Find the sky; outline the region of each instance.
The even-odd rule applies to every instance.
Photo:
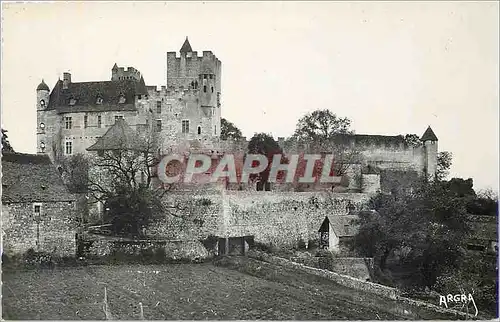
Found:
[[[211,50],[222,62],[222,116],[235,124],[248,139],[256,132],[270,133],[275,137],[292,135],[299,117],[316,109],[329,109],[339,116],[351,118],[354,132],[361,134],[396,135],[410,133],[421,135],[430,124],[439,139],[439,150],[454,153],[450,177],[473,178],[475,190],[491,188],[498,193],[499,128],[499,2],[316,2],[106,2],[2,3],[1,121],[16,152],[36,153],[36,88],[42,79],[52,88],[63,72],[70,71],[74,82],[109,80],[113,64],[136,67],[143,75],[147,85],[166,85],[166,51],[179,51],[187,35],[194,51]]]

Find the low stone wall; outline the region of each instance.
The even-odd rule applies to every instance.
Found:
[[[351,288],[379,295],[388,298],[406,303],[414,306],[421,307],[432,310],[436,312],[454,315],[458,318],[463,319],[474,319],[476,320],[483,319],[479,316],[474,316],[474,314],[467,313],[445,308],[425,302],[404,297],[400,295],[400,291],[397,289],[374,283],[358,279],[345,275],[330,271],[307,266],[303,264],[294,262],[290,260],[270,255],[259,251],[252,250],[248,252],[248,256],[252,258],[268,262],[274,264],[302,271],[329,279],[341,285]]]
[[[85,240],[84,242],[90,245],[85,256],[101,258],[118,254],[125,256],[135,257],[144,256],[161,256],[165,259],[178,260],[202,260],[210,257],[210,253],[199,240],[126,240],[103,238],[94,238],[91,240]]]
[[[399,295],[399,290],[378,284],[364,281],[353,277],[326,270],[316,268],[312,267],[285,259],[273,256],[262,252],[255,251],[251,251],[247,254],[250,257],[290,268],[296,269],[332,280],[341,285],[352,288],[376,294],[393,299],[397,299]]]
[[[373,269],[373,259],[371,258],[338,257],[293,257],[289,260],[312,267],[327,270],[356,278],[365,281],[371,279],[371,273]]]

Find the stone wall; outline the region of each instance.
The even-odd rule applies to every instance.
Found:
[[[35,203],[41,206],[41,213],[39,223],[34,212],[34,203],[15,203],[2,205],[3,252],[9,255],[16,255],[23,254],[31,248],[36,251],[42,251],[64,256],[74,256],[76,252],[76,242],[75,238],[76,230],[76,224],[74,218],[74,205],[67,202],[48,202],[44,203]]]
[[[338,257],[293,257],[289,260],[312,267],[323,269],[354,277],[364,281],[371,280],[371,273],[373,270],[373,258]]]
[[[131,241],[133,240],[123,240],[108,238],[104,238],[100,236],[91,236],[86,235],[86,242],[91,243],[86,256],[93,258],[104,258],[108,256],[119,255],[123,256],[138,257],[144,256],[147,254],[158,256],[160,252],[164,259],[179,260],[200,260],[208,258],[210,254],[200,241],[194,240],[154,240],[152,239]]]
[[[318,230],[326,216],[344,215],[348,213],[348,207],[349,203],[353,204],[357,209],[361,209],[370,197],[365,194],[352,194],[348,193],[330,194],[314,192],[305,192],[227,191],[222,189],[217,191],[192,193],[192,191],[169,193],[165,199],[166,205],[172,205],[169,212],[160,221],[148,227],[147,234],[156,237],[176,239],[201,239],[209,236],[230,237],[253,236],[256,243],[272,244],[279,248],[295,247],[300,240],[307,242],[318,238]]]

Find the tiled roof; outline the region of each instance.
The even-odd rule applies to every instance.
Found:
[[[112,150],[130,150],[143,151],[145,148],[145,142],[142,141],[138,135],[138,133],[131,128],[123,119],[117,119],[114,125],[110,127],[106,133],[93,145],[86,149],[89,151]]]
[[[39,85],[38,85],[36,90],[38,91],[39,90],[43,90],[50,91],[50,90],[48,86],[44,81],[43,78],[41,82]]]
[[[433,131],[430,126],[429,126],[424,133],[421,138],[421,141],[438,141],[438,139],[434,132]]]
[[[72,201],[76,199],[74,195],[69,193],[61,178],[60,174],[52,163],[47,155],[39,155],[15,153],[5,153],[2,157],[2,203],[35,202],[64,201]]]
[[[188,52],[192,52],[192,49],[190,44],[188,40],[188,37],[186,37],[186,39],[182,46],[180,50],[181,53]]]
[[[67,89],[63,89],[63,81],[59,80],[54,87],[50,95],[48,110],[56,109],[59,113],[76,112],[107,111],[135,111],[135,95],[147,95],[147,90],[143,77],[139,81],[135,80],[122,80],[110,81],[70,83]],[[97,104],[97,97],[102,98],[102,104]],[[126,97],[124,103],[119,103],[122,96]],[[75,105],[70,105],[70,99],[75,99]]]
[[[351,237],[357,234],[359,226],[358,228],[352,221],[358,218],[356,215],[334,215],[329,218],[327,215],[320,228],[319,231],[326,231],[326,230],[330,224],[335,234],[339,237]]]

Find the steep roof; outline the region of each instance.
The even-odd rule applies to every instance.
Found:
[[[59,80],[54,87],[50,95],[48,110],[56,109],[60,113],[76,112],[109,111],[135,111],[135,95],[147,95],[147,90],[143,77],[139,81],[135,80],[125,80],[70,83],[67,89],[63,89],[63,81]],[[96,104],[98,96],[102,98],[102,104]],[[76,103],[72,107],[70,104],[70,99],[75,99]],[[123,95],[125,98],[125,102],[120,104],[120,100]]]
[[[190,52],[192,52],[193,51],[191,46],[188,40],[188,37],[186,37],[186,39],[182,46],[180,50],[181,53]]]
[[[94,144],[87,149],[87,151],[121,150],[130,150],[143,151],[145,148],[145,143],[139,138],[138,133],[131,128],[123,119],[117,119],[114,125],[110,127],[106,133]]]
[[[75,196],[69,192],[66,186],[65,186],[59,173],[47,155],[39,155],[15,153],[4,153],[2,157],[2,203],[35,202],[64,201],[71,201],[76,200]]]
[[[50,91],[49,87],[48,86],[44,81],[43,78],[41,82],[37,87],[36,89],[37,91],[39,90],[43,90]]]
[[[352,221],[359,217],[355,215],[335,215],[330,217],[326,216],[318,232],[323,232],[328,231],[330,224],[335,234],[339,237],[352,237],[358,232],[358,228]]]
[[[438,139],[434,132],[433,131],[430,126],[429,126],[424,133],[421,138],[421,141],[438,141]]]

